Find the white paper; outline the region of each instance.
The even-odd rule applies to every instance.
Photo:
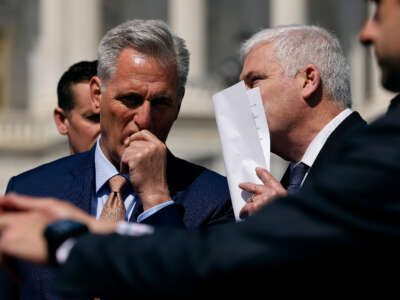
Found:
[[[270,162],[270,143],[269,132],[261,96],[258,88],[247,91],[243,81],[242,81],[214,95],[213,100],[217,125],[219,133],[232,203],[236,220],[240,220],[239,215],[240,210],[245,204],[250,195],[238,187],[239,183],[245,182],[262,183],[255,173],[255,167],[261,167],[269,170]]]

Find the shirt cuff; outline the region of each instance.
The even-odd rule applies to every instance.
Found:
[[[175,203],[171,200],[155,206],[154,206],[140,214],[137,219],[138,224],[139,223],[143,221],[145,219],[151,216],[162,209],[163,208]]]
[[[116,233],[120,234],[121,235],[136,236],[140,236],[154,233],[154,228],[151,226],[146,224],[130,223],[129,223],[125,221],[119,221],[116,228]]]
[[[116,233],[123,235],[132,236],[140,236],[154,233],[154,228],[150,225],[134,223],[130,223],[123,221],[118,222],[116,229]],[[56,260],[59,265],[63,265],[67,260],[69,256],[71,249],[75,246],[76,242],[76,238],[69,238],[61,244],[61,245],[56,251]]]
[[[61,244],[61,245],[56,251],[56,258],[57,262],[59,265],[63,265],[66,261],[68,257],[71,250],[76,243],[76,239],[74,238],[69,238]]]

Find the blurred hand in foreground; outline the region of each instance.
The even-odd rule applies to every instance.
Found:
[[[87,225],[90,230],[95,233],[109,233],[115,231],[116,224],[104,221],[98,221],[93,217],[71,204],[67,202],[51,198],[37,198],[10,193],[0,197],[0,257],[9,257],[23,259],[35,263],[46,264],[48,260],[47,245],[43,233],[47,226],[56,221],[66,219],[70,219]]]

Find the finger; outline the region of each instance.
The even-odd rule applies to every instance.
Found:
[[[122,174],[129,173],[129,171],[132,171],[137,162],[140,161],[141,157],[142,156],[144,152],[143,152],[146,147],[139,147],[139,149],[135,146],[131,145],[125,149],[121,157],[120,168],[120,173]]]
[[[279,181],[278,181],[273,177],[271,173],[270,173],[265,169],[258,167],[256,169],[256,173],[257,175],[261,180],[264,184],[265,186],[270,187],[280,193],[285,193],[286,191]]]
[[[255,170],[257,175],[265,185],[268,185],[268,183],[275,181],[277,180],[272,176],[272,174],[267,171],[267,170],[260,167],[257,167]]]
[[[275,198],[273,197],[265,197],[264,195],[260,195],[260,196],[253,197],[252,205],[253,203],[252,209],[253,213],[259,210],[264,206],[270,202]]]
[[[146,137],[143,135],[142,131],[140,131],[136,132],[125,138],[124,142],[124,146],[128,147],[133,141],[144,140],[142,141],[147,141]]]
[[[251,204],[254,204],[250,207],[249,211],[249,215],[251,216],[258,212],[266,203],[263,203],[259,201],[258,202],[254,202]]]
[[[246,218],[249,216],[251,216],[260,209],[260,206],[253,202],[249,203],[247,203],[241,210],[239,214],[239,217],[242,218]]]
[[[265,191],[265,187],[264,185],[256,184],[249,182],[239,183],[239,187],[247,192],[255,194],[259,194]]]
[[[0,216],[0,231],[1,231],[8,227],[9,225],[14,223],[20,221],[21,215],[22,217],[24,213],[18,212],[7,212],[9,213],[4,213],[1,215]]]
[[[17,209],[12,206],[14,206],[10,200],[10,195],[12,194],[8,194],[0,196],[0,212],[6,212],[11,210],[15,210]]]
[[[3,203],[5,207],[17,210],[24,210],[22,211],[37,209],[41,208],[47,205],[48,205],[48,200],[51,198],[37,198],[29,196],[21,195],[14,193],[10,193],[6,195],[5,194]]]
[[[129,143],[133,142],[134,141],[141,141],[139,140],[146,141],[151,141],[156,143],[161,142],[156,136],[149,131],[144,129],[137,132],[130,136],[129,137]]]
[[[132,145],[129,145],[123,152],[121,157],[120,166],[120,173],[123,174],[129,173],[130,169],[132,169],[134,164],[136,164],[133,162],[137,159],[136,157],[141,151]]]
[[[152,142],[148,140],[131,140],[128,145],[126,149],[128,150],[129,149],[135,148],[135,151],[137,151],[137,149],[145,148],[152,144]]]

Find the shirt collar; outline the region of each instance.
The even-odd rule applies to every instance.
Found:
[[[100,136],[97,140],[96,144],[95,155],[95,162],[96,194],[100,190],[105,183],[112,177],[118,174],[119,174],[119,172],[115,167],[105,156],[101,149],[100,145],[100,141],[101,137]]]
[[[329,137],[338,126],[353,112],[351,109],[347,108],[340,113],[334,118],[316,135],[307,148],[300,162],[302,162],[311,168],[320,151]]]

